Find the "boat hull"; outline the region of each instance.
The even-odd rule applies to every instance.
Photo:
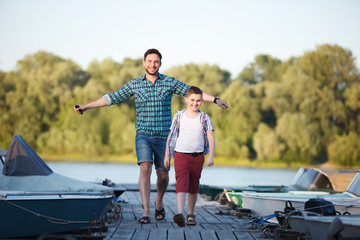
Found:
[[[330,216],[312,216],[306,215],[304,216],[289,216],[288,221],[290,226],[293,231],[300,232],[312,237],[312,239],[323,240],[327,240],[331,225],[335,218],[339,219],[344,227],[344,228],[340,233],[343,238],[356,238],[360,236],[360,215],[352,215]]]
[[[97,196],[95,195],[73,195],[69,194],[65,195],[59,193],[56,195],[52,195],[20,196],[5,196],[0,197],[0,211],[1,215],[0,222],[0,238],[32,236],[61,232],[70,231],[81,228],[85,228],[90,226],[95,222],[101,219],[104,215],[113,198],[112,195]]]
[[[352,214],[360,214],[360,198],[356,197],[351,197],[346,194],[337,194],[331,195],[326,193],[320,194],[321,192],[317,194],[313,192],[308,194],[305,192],[297,193],[284,193],[272,194],[250,193],[245,193],[241,195],[244,207],[251,209],[253,214],[256,216],[264,216],[272,214],[276,211],[283,211],[285,207],[286,202],[290,201],[295,208],[299,210],[304,210],[305,202],[312,198],[323,198],[333,203],[335,207],[336,211],[341,213],[348,212]]]

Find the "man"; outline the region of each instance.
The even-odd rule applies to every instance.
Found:
[[[84,105],[75,105],[74,110],[80,114],[89,109],[97,108],[111,105],[119,103],[135,95],[135,102],[137,121],[135,125],[136,129],[136,149],[138,164],[140,166],[139,189],[143,205],[144,213],[139,222],[145,224],[150,223],[149,212],[149,203],[151,187],[150,178],[152,170],[152,165],[154,162],[157,176],[157,195],[155,201],[155,216],[156,220],[162,220],[165,216],[165,210],[163,206],[162,200],[169,182],[168,171],[165,167],[163,162],[165,154],[166,142],[172,120],[171,111],[171,100],[174,93],[182,96],[186,96],[187,90],[191,87],[173,78],[159,73],[162,56],[160,52],[156,49],[150,49],[145,52],[143,63],[146,72],[145,75],[130,81],[117,91],[107,94],[95,101]],[[215,103],[224,109],[228,108],[227,102],[223,101],[204,92],[203,95],[203,101]]]

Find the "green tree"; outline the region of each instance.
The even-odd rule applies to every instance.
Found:
[[[257,159],[266,160],[277,160],[281,158],[282,154],[282,153],[285,149],[285,145],[281,142],[280,143],[279,138],[274,130],[269,127],[265,124],[264,123],[260,123],[258,127],[257,131],[254,135],[254,148],[256,151],[257,155]]]
[[[255,57],[255,61],[249,64],[242,71],[239,75],[238,74],[237,80],[241,81],[244,85],[255,84],[260,83],[266,80],[273,81],[279,81],[279,71],[282,69],[278,69],[282,62],[278,59],[274,58],[269,55],[260,54]]]
[[[221,98],[228,100],[229,109],[225,111],[214,104],[210,106],[211,118],[214,124],[215,130],[215,136],[217,144],[216,151],[216,155],[246,158],[255,157],[255,152],[253,148],[252,141],[254,132],[261,120],[260,103],[255,97],[252,86],[244,87],[240,81],[236,81],[231,84],[221,96]]]
[[[8,134],[22,134],[29,144],[36,148],[36,140],[40,133],[49,130],[50,126],[58,117],[60,106],[72,97],[72,89],[76,86],[82,86],[86,83],[88,76],[80,67],[70,60],[65,60],[52,54],[40,51],[32,55],[28,55],[23,59],[18,61],[16,70],[5,75],[4,84],[8,90],[6,93],[5,100],[7,107],[7,115],[1,120],[6,122],[10,119],[14,122],[9,125]]]
[[[318,137],[317,133],[308,118],[304,114],[298,113],[291,114],[286,112],[278,121],[276,129],[276,133],[279,137],[286,147],[285,152],[291,152],[293,158],[291,161],[308,163],[312,163],[313,157],[317,156],[318,151],[317,146]],[[301,159],[301,156],[306,157]]]
[[[338,165],[347,166],[359,166],[360,164],[360,136],[358,135],[354,132],[351,132],[347,135],[337,135],[335,141],[330,144],[328,148],[329,156],[329,160],[330,162]]]

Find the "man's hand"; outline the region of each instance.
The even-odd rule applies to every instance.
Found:
[[[83,114],[84,111],[86,111],[85,105],[75,105],[74,107],[74,111],[79,114]]]
[[[217,101],[216,99],[216,104],[222,108],[225,109],[229,108],[228,107],[228,106],[227,102],[220,99],[218,99]]]

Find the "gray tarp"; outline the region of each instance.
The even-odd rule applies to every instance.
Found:
[[[47,165],[33,150],[23,139],[20,135],[15,135],[13,138],[6,155],[5,162],[3,170],[3,174],[7,176],[21,176],[42,175],[48,175],[53,172]]]
[[[13,137],[13,138],[6,155],[5,162],[2,175],[0,172],[0,192],[12,191],[33,192],[93,192],[112,193],[114,189],[96,184],[85,182],[54,173],[50,168],[31,148],[22,138],[19,134]]]

